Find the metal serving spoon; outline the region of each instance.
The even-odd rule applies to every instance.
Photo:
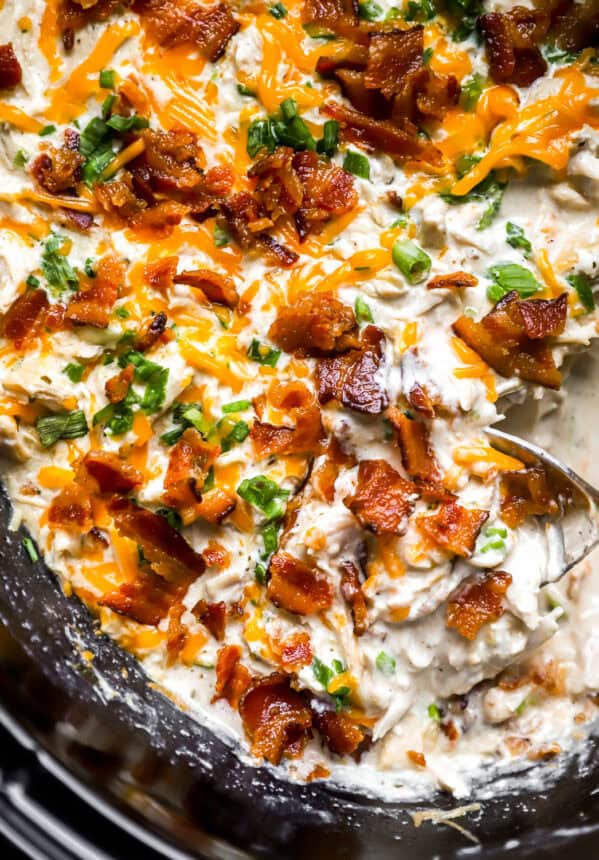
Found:
[[[528,466],[540,465],[545,469],[550,484],[556,485],[563,490],[568,502],[560,519],[551,523],[558,531],[560,541],[563,545],[562,575],[584,558],[599,544],[599,491],[567,466],[540,447],[522,438],[513,436],[490,426],[485,431],[493,447],[518,459]]]

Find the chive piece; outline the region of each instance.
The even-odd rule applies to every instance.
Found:
[[[498,536],[504,539],[507,538],[508,533],[507,528],[500,527],[494,526],[489,526],[484,529],[484,535],[488,537],[494,536]]]
[[[99,87],[106,89],[114,89],[116,81],[115,72],[114,70],[104,69],[99,72]]]
[[[222,405],[222,410],[223,414],[227,414],[240,412],[245,411],[251,408],[252,404],[250,400],[241,400]]]
[[[87,159],[92,156],[99,146],[105,142],[107,138],[111,138],[112,134],[106,123],[100,117],[93,117],[80,134],[79,149],[82,156]]]
[[[51,124],[42,128],[38,133],[39,137],[44,137],[53,134],[56,130],[56,125]]]
[[[110,117],[112,109],[117,99],[116,94],[112,93],[107,95],[102,105],[101,112],[103,120],[107,120]]]
[[[214,467],[212,464],[209,469],[202,488],[205,492],[207,492],[215,487],[215,480]]]
[[[297,105],[296,101],[292,98],[287,98],[281,102],[280,107],[281,112],[283,119],[287,122],[291,122],[297,115]]]
[[[262,148],[266,148],[268,152],[273,152],[279,142],[273,122],[270,118],[254,120],[249,127],[246,148],[249,156],[253,159]]]
[[[315,678],[322,686],[326,690],[330,682],[334,676],[334,672],[324,663],[317,657],[315,656],[312,663],[312,668]]]
[[[16,153],[13,160],[13,166],[16,168],[23,168],[29,160],[29,156],[23,149],[19,149]]]
[[[225,246],[229,244],[231,238],[228,232],[217,224],[215,224],[213,230],[213,242],[216,248],[220,248]]]
[[[25,282],[28,287],[34,289],[39,287],[41,282],[37,277],[32,274],[27,277]]]
[[[373,323],[374,321],[371,309],[365,300],[360,295],[356,299],[354,308],[356,319],[359,323]]]
[[[78,276],[68,261],[67,257],[60,253],[60,249],[65,240],[63,237],[53,233],[45,244],[41,259],[41,269],[49,285],[60,291],[68,289],[76,289],[79,284]]]
[[[286,510],[286,500],[289,495],[289,491],[283,489],[273,481],[264,475],[257,475],[250,479],[246,479],[237,487],[237,492],[240,497],[263,513],[267,520],[280,519]]]
[[[93,425],[104,424],[106,432],[110,435],[122,435],[128,432],[132,429],[134,417],[134,413],[130,406],[126,400],[116,404],[108,404],[93,416]]]
[[[267,571],[266,566],[261,563],[257,563],[254,573],[256,582],[261,585],[265,585],[267,577]]]
[[[250,97],[256,97],[256,92],[252,90],[246,86],[238,83],[237,86],[237,90],[240,95]]]
[[[487,289],[487,295],[491,301],[496,302],[512,291],[516,291],[521,298],[528,298],[542,289],[532,272],[524,267],[514,263],[499,263],[490,267],[489,275],[495,283]]]
[[[572,273],[566,277],[567,282],[575,289],[581,304],[588,313],[595,309],[596,305],[591,283],[588,277],[582,273]]]
[[[182,414],[183,421],[188,426],[192,426],[205,438],[210,434],[212,427],[207,419],[204,415],[201,406],[198,404],[189,404],[188,408],[185,409]]]
[[[420,247],[410,240],[404,239],[397,239],[394,244],[392,250],[392,258],[394,263],[410,284],[416,284],[424,280],[427,276],[431,267],[431,259]]]
[[[40,557],[35,545],[33,541],[30,537],[25,537],[22,542],[22,544],[28,555],[31,562],[36,563]]]
[[[271,348],[261,344],[256,338],[253,338],[247,352],[248,358],[261,364],[273,367],[277,365],[281,353],[280,349]]]
[[[317,143],[317,151],[322,154],[332,157],[337,150],[339,137],[339,123],[335,120],[328,120],[324,123],[323,130],[323,136]]]
[[[281,525],[280,521],[275,520],[269,522],[262,528],[261,533],[264,548],[263,555],[267,560],[277,550],[279,541],[279,532]]]
[[[235,423],[230,431],[221,441],[221,450],[225,452],[229,451],[234,445],[242,443],[247,437],[250,431],[249,425],[245,421],[240,421]]]
[[[352,174],[360,178],[368,180],[370,179],[370,164],[368,158],[362,154],[351,150],[348,150],[345,155],[343,163],[343,169]]]
[[[272,5],[268,11],[270,15],[279,20],[284,18],[287,16],[288,12],[285,6],[281,2],[277,2]]]
[[[129,311],[126,307],[122,306],[117,308],[116,308],[114,312],[116,316],[122,319],[127,319],[131,316]]]
[[[42,446],[47,448],[51,446],[61,439],[72,439],[82,437],[88,433],[88,428],[86,419],[82,410],[74,410],[74,411],[39,417],[35,424]]]
[[[524,255],[526,258],[530,257],[532,250],[531,242],[526,237],[523,228],[518,225],[511,222],[506,222],[506,241],[513,248],[522,250]]]
[[[416,2],[416,0],[410,0],[408,1],[404,15],[405,21],[417,21],[422,22],[431,20],[437,13],[436,6],[434,0],[420,0],[420,2]]]
[[[182,519],[179,513],[176,509],[168,507],[161,507],[156,510],[156,513],[165,518],[172,528],[180,531],[183,525]]]
[[[123,116],[115,115],[106,121],[106,125],[111,129],[113,129],[119,133],[128,132],[134,130],[139,130],[149,128],[149,120],[146,118],[135,114],[127,117]]]
[[[384,651],[380,651],[376,658],[376,665],[379,671],[383,674],[389,676],[395,673],[396,669],[396,659]]]
[[[440,709],[435,703],[432,703],[428,706],[427,711],[429,718],[436,722],[440,723],[442,719],[442,715]]]
[[[485,78],[478,73],[475,73],[461,84],[461,103],[464,109],[470,112],[474,110],[482,94],[485,83]]]
[[[380,19],[383,15],[383,8],[374,0],[365,0],[359,3],[359,17],[364,20],[372,22]]]
[[[434,53],[433,47],[427,47],[423,52],[422,58],[422,62],[425,67],[429,65]]]
[[[85,260],[84,267],[84,272],[87,277],[92,278],[96,278],[96,272],[94,266],[95,262],[93,258],[89,257]]]
[[[76,383],[80,382],[85,368],[83,365],[76,363],[69,363],[64,367],[62,372],[67,375],[71,382]]]

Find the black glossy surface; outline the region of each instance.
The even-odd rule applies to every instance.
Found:
[[[450,827],[426,823],[416,830],[408,813],[419,807],[379,804],[315,783],[305,787],[280,780],[269,770],[244,766],[228,747],[150,686],[136,661],[99,633],[92,617],[76,599],[65,599],[54,577],[40,561],[33,566],[21,546],[22,535],[7,534],[8,502],[0,499],[0,618],[29,656],[8,643],[0,677],[0,696],[8,711],[53,758],[44,761],[54,769],[57,788],[72,773],[80,783],[71,784],[71,797],[94,788],[86,800],[101,814],[126,815],[118,824],[142,825],[136,836],[155,834],[166,839],[159,851],[176,844],[195,856],[222,858],[252,856],[313,860],[343,858],[410,860],[438,857],[561,857],[595,860],[599,852],[599,754],[597,746],[587,746],[585,761],[577,759],[564,764],[564,772],[552,791],[532,796],[494,795],[478,812],[460,820],[483,844],[483,852]],[[67,798],[65,823],[84,819]],[[449,809],[457,803],[446,795],[438,797],[438,805]],[[96,655],[91,665],[79,656],[87,648]],[[57,762],[67,770],[56,772]]]

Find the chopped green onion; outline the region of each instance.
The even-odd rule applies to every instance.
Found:
[[[111,114],[112,109],[117,99],[116,94],[112,93],[107,95],[102,104],[101,111],[102,119],[105,120],[109,118]]]
[[[104,69],[100,71],[99,78],[99,87],[106,89],[114,89],[116,81],[115,71],[113,70]]]
[[[286,506],[286,500],[289,495],[289,491],[283,489],[273,481],[264,475],[258,475],[250,479],[246,479],[237,487],[237,492],[240,497],[263,513],[267,520],[279,519],[283,516]]]
[[[281,2],[277,2],[268,9],[270,15],[279,20],[284,18],[287,16],[288,12],[285,6]]]
[[[193,427],[205,438],[210,434],[212,427],[200,408],[196,405],[192,405],[183,412],[183,420]]]
[[[287,98],[281,102],[280,107],[281,113],[285,121],[290,122],[297,116],[297,105],[296,101],[292,98]]]
[[[219,248],[228,245],[230,241],[230,236],[228,232],[217,224],[215,224],[213,230],[213,240],[215,247]]]
[[[111,435],[122,435],[128,432],[132,429],[134,417],[134,413],[130,406],[124,401],[116,404],[110,403],[93,416],[93,425],[104,424],[107,432]]]
[[[209,469],[206,477],[204,481],[203,487],[202,489],[206,492],[214,488],[215,484],[215,480],[214,467],[212,464]]]
[[[96,278],[96,271],[94,267],[95,262],[93,258],[89,257],[85,259],[84,268],[84,272],[87,277],[92,278]]]
[[[168,507],[162,507],[157,509],[156,513],[165,518],[172,528],[180,531],[183,525],[182,519],[179,513],[176,509]]]
[[[261,533],[264,549],[263,556],[267,559],[277,551],[279,539],[279,532],[281,525],[280,521],[276,520],[269,522],[262,528]]]
[[[117,115],[113,116],[106,121],[106,125],[110,128],[120,133],[144,129],[149,127],[149,123],[148,119],[134,114],[128,117]]]
[[[368,180],[370,179],[370,164],[368,158],[360,153],[350,150],[348,150],[345,155],[343,163],[343,169],[352,174],[360,178]]]
[[[495,283],[487,289],[487,295],[491,301],[496,302],[512,291],[516,291],[521,298],[528,298],[542,289],[532,272],[524,267],[514,263],[499,263],[490,267],[489,275]]]
[[[245,411],[251,408],[252,404],[250,400],[241,400],[222,405],[222,410],[223,414],[227,414],[240,412]]]
[[[501,550],[505,549],[505,542],[499,539],[499,540],[489,542],[479,549],[481,553],[485,553],[489,552],[493,550]]]
[[[337,150],[339,138],[339,123],[335,120],[328,120],[324,123],[323,130],[323,136],[317,143],[317,151],[322,154],[332,157]]]
[[[434,0],[420,0],[420,2],[416,2],[416,0],[409,0],[404,15],[405,21],[417,21],[421,22],[431,20],[437,13],[436,6]]]
[[[85,127],[81,133],[79,143],[79,150],[82,156],[87,159],[93,155],[100,145],[104,144],[106,140],[111,138],[112,134],[106,123],[100,117],[93,117]]]
[[[29,160],[29,156],[23,149],[19,149],[16,153],[13,160],[13,166],[17,168],[23,168]]]
[[[315,678],[326,691],[328,685],[334,676],[334,671],[317,657],[313,657],[312,668]]]
[[[51,446],[61,439],[72,439],[82,437],[88,433],[88,425],[84,414],[82,410],[75,410],[69,412],[59,413],[52,415],[38,417],[35,424],[42,446],[47,448]]]
[[[28,555],[31,562],[36,563],[40,557],[35,545],[33,541],[30,537],[25,537],[22,542],[22,544]]]
[[[588,277],[582,273],[574,273],[567,276],[566,280],[575,289],[581,304],[587,312],[594,310],[596,306],[595,300],[591,283]]]
[[[266,583],[267,570],[265,565],[261,563],[258,563],[255,568],[254,574],[257,582],[261,585],[265,585]]]
[[[44,137],[53,134],[56,130],[56,125],[51,124],[42,128],[38,133],[39,137]]]
[[[416,284],[424,280],[427,276],[431,267],[431,259],[420,247],[410,240],[400,238],[395,241],[392,250],[392,258],[394,263],[410,284]]]
[[[474,74],[461,83],[461,103],[464,109],[470,112],[474,110],[482,94],[485,84],[485,78],[478,73]]]
[[[432,703],[428,706],[427,711],[429,718],[439,723],[441,722],[442,716],[441,712],[439,708],[435,703]]]
[[[384,651],[380,651],[376,658],[376,665],[378,670],[383,674],[389,676],[395,673],[396,669],[396,659]]]
[[[41,259],[41,269],[49,285],[60,291],[68,289],[73,290],[77,288],[79,284],[79,279],[75,271],[70,264],[66,256],[60,253],[60,249],[65,240],[63,237],[56,234],[52,234],[45,244]]]
[[[422,60],[423,65],[425,66],[429,65],[432,58],[434,54],[434,51],[432,47],[428,47],[423,51]]]
[[[356,319],[359,323],[373,323],[374,321],[371,309],[365,300],[361,296],[357,296],[354,307]]]
[[[130,313],[128,309],[126,307],[122,306],[114,310],[115,315],[122,319],[127,319],[130,317]]]
[[[268,347],[261,344],[258,340],[253,338],[247,352],[248,358],[261,364],[273,367],[277,365],[279,358],[281,354],[281,350]]]
[[[252,90],[246,86],[242,84],[237,84],[237,90],[240,95],[250,97],[256,97],[256,92]]]
[[[513,248],[522,250],[524,255],[526,258],[530,257],[532,250],[531,242],[526,237],[523,228],[512,222],[506,222],[506,241]]]
[[[237,421],[230,431],[221,441],[221,450],[225,452],[229,451],[234,445],[242,443],[246,439],[250,432],[249,425],[243,421]]]
[[[359,3],[359,17],[365,20],[372,22],[380,19],[383,14],[383,8],[374,0],[365,0]]]
[[[32,274],[27,277],[25,282],[28,287],[34,289],[39,287],[41,282],[37,277]]]
[[[488,537],[494,536],[498,536],[504,539],[507,538],[508,534],[507,528],[494,526],[489,526],[484,529],[484,535]]]
[[[63,370],[63,371],[74,384],[80,382],[85,368],[83,365],[75,363],[68,363]]]

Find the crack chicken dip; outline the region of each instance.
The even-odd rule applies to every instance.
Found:
[[[281,768],[295,780],[327,779],[406,797],[440,787],[464,795],[480,766],[526,764],[565,752],[598,710],[597,645],[592,638],[593,578],[584,568],[558,584],[561,566],[550,535],[560,506],[545,474],[491,448],[483,428],[499,420],[509,401],[536,401],[541,414],[557,401],[566,358],[596,336],[599,226],[599,10],[597,2],[557,0],[535,4],[468,0],[298,0],[207,3],[195,0],[6,0],[0,12],[0,434],[4,479],[33,564],[43,555],[67,592],[86,602],[106,633],[140,658],[150,677],[189,712],[240,744],[240,753]]]

